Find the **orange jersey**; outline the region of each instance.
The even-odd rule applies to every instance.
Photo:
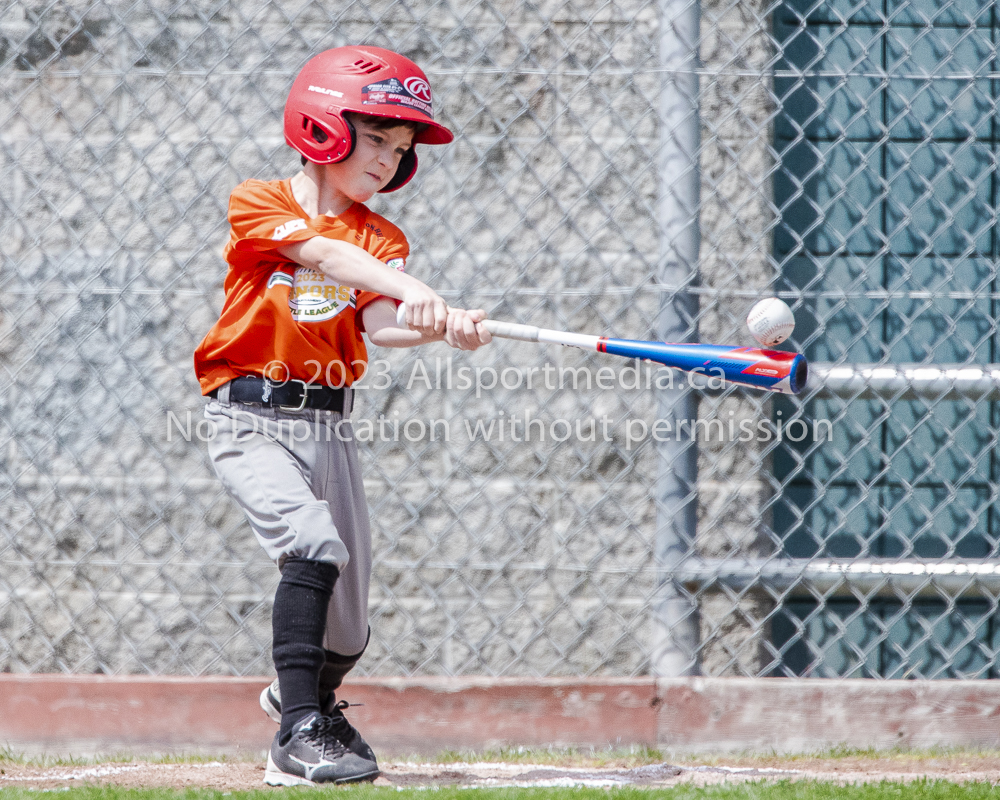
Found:
[[[239,376],[268,374],[275,381],[294,379],[335,386],[350,385],[364,374],[368,354],[362,336],[361,309],[381,296],[340,285],[324,274],[298,265],[277,252],[282,246],[320,236],[354,243],[391,267],[403,270],[409,247],[402,231],[358,202],[336,217],[309,217],[294,199],[289,180],[277,181],[249,180],[237,186],[230,198],[229,215],[232,231],[224,255],[229,267],[224,284],[225,302],[219,319],[195,351],[195,369],[204,395]]]

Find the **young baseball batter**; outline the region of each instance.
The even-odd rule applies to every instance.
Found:
[[[205,414],[217,427],[208,449],[219,479],[245,512],[258,541],[282,572],[273,605],[273,658],[278,679],[260,695],[263,708],[281,724],[270,749],[264,782],[285,785],[371,780],[379,774],[374,753],[345,717],[334,692],[366,648],[369,633],[367,611],[371,558],[369,523],[356,445],[351,434],[352,384],[363,376],[367,357],[362,331],[378,346],[401,347],[442,340],[459,349],[475,349],[491,339],[481,324],[484,312],[450,309],[435,292],[403,271],[409,248],[402,231],[363,205],[377,192],[390,192],[406,184],[417,170],[416,144],[448,144],[454,135],[433,119],[430,87],[423,72],[409,59],[376,47],[343,47],[324,52],[309,61],[293,83],[284,112],[285,140],[302,155],[303,170],[288,180],[244,182],[233,191],[228,212],[232,230],[226,253],[225,303],[219,320],[195,351],[195,366],[203,394],[211,398]],[[408,329],[396,327],[396,306],[405,300]]]

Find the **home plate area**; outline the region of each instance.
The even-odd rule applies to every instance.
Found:
[[[632,767],[581,767],[499,762],[451,763],[384,762],[376,785],[405,787],[436,786],[473,787],[651,787],[684,784],[704,785],[750,781],[795,780],[823,780],[838,783],[859,783],[885,780],[906,781],[927,777],[962,782],[977,781],[1000,782],[998,759],[965,755],[940,759],[846,758],[754,759],[756,763],[696,764],[673,765],[665,763]],[[245,761],[211,761],[186,763],[111,763],[82,766],[41,767],[10,763],[0,765],[0,788],[16,786],[44,789],[86,785],[112,785],[126,787],[203,787],[227,791],[263,788],[264,763]]]
[[[375,785],[410,787],[429,786],[486,787],[566,787],[667,786],[690,782],[703,784],[735,779],[754,779],[798,776],[797,770],[744,767],[649,765],[631,768],[575,767],[487,762],[434,764],[428,763],[390,762],[381,764],[382,773]],[[262,788],[263,764],[244,762],[207,762],[203,763],[142,763],[110,764],[80,767],[36,767],[6,764],[0,772],[0,790],[6,785],[46,789],[92,784],[131,787],[201,787],[229,790]]]

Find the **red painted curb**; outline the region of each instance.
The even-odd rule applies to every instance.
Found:
[[[361,706],[351,710],[350,717],[374,747],[394,752],[435,752],[447,748],[481,748],[500,745],[572,745],[601,747],[635,744],[655,745],[657,733],[656,687],[654,679],[488,679],[466,678],[353,679],[337,695]],[[28,675],[0,674],[0,743],[16,751],[90,752],[120,749],[135,751],[265,751],[277,728],[259,707],[258,698],[269,678]]]
[[[350,710],[351,719],[381,753],[434,753],[447,748],[481,749],[500,745],[609,747],[642,744],[677,752],[767,751],[806,752],[837,745],[857,747],[1000,747],[1000,681],[909,681],[706,678],[654,679],[372,678],[351,680],[338,695],[360,706]],[[277,728],[257,705],[268,678],[29,675],[0,674],[0,744],[15,751],[75,754],[121,750],[137,752],[264,752]]]
[[[70,675],[28,675],[0,674],[0,743],[15,751],[86,752],[111,749],[172,751],[186,749],[209,750],[265,750],[276,728],[259,707],[258,696],[267,679]]]
[[[608,679],[427,678],[421,679],[389,679],[356,681],[337,694],[353,702],[364,702],[366,706],[352,710],[352,718],[370,741],[392,750],[438,751],[445,748],[479,748],[502,745],[551,746],[575,745],[601,747],[637,744],[655,745],[657,734],[656,684],[653,679]]]
[[[659,746],[672,751],[697,752],[743,751],[809,752],[840,745],[859,748],[1000,747],[1000,681],[980,680],[925,681],[853,679],[799,679],[685,678],[658,681],[661,708]]]

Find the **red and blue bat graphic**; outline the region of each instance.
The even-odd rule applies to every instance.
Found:
[[[807,360],[802,354],[756,348],[694,343],[669,343],[611,338],[546,329],[487,319],[484,324],[494,337],[557,344],[621,356],[651,361],[684,371],[700,373],[712,378],[722,377],[734,384],[785,394],[797,394],[805,390],[808,374]],[[397,321],[402,326],[406,308],[400,304],[397,314]]]
[[[719,371],[728,382],[786,394],[798,394],[805,388],[808,374],[807,360],[801,354],[766,349],[707,344],[678,344],[600,337],[596,347],[598,351],[621,356],[644,359],[689,372],[700,372],[712,377],[719,377]]]

